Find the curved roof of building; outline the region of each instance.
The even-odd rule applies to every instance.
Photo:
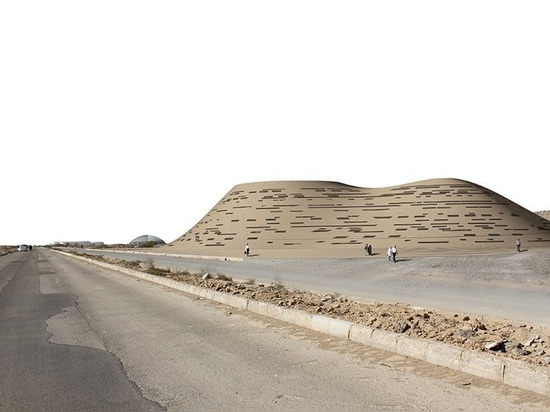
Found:
[[[158,244],[165,244],[165,242],[161,239],[155,236],[151,235],[144,235],[137,237],[130,242],[130,244],[135,245],[137,244],[150,243],[150,242]]]
[[[297,258],[304,257],[363,257],[365,243],[371,244],[376,255],[384,255],[388,246],[395,244],[402,251],[418,255],[457,254],[514,251],[516,239],[520,237],[523,248],[550,247],[550,222],[500,195],[477,184],[457,179],[433,179],[384,188],[364,188],[351,186],[336,182],[310,181],[276,181],[241,184],[234,187],[192,228],[165,248],[171,252],[216,256],[242,256],[246,243],[250,244],[251,254],[261,257]]]

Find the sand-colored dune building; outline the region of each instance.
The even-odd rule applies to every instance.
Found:
[[[388,246],[396,244],[401,255],[433,255],[506,252],[514,251],[518,237],[524,250],[550,246],[550,222],[487,188],[467,181],[455,179],[433,179],[384,188],[361,188],[335,182],[315,181],[274,181],[239,184],[227,193],[199,222],[183,235],[163,248],[165,252],[214,256],[242,257],[245,245],[250,244],[252,257],[273,258],[327,257],[362,257],[366,255],[364,247],[367,243],[372,245],[374,256],[384,256]]]

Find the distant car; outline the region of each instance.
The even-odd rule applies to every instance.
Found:
[[[24,252],[28,251],[28,246],[24,244],[23,244],[18,247],[18,252]]]

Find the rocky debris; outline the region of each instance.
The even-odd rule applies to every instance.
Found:
[[[485,346],[485,350],[496,351],[500,351],[506,353],[512,354],[521,357],[526,356],[531,354],[530,350],[526,350],[522,344],[514,341],[501,340],[503,341],[488,342]]]
[[[532,364],[550,366],[550,356],[544,356],[550,349],[542,336],[550,336],[550,329],[522,324],[515,325],[505,320],[462,314],[447,313],[417,308],[402,304],[380,303],[370,303],[351,301],[345,297],[326,294],[322,295],[285,288],[278,285],[254,284],[246,284],[230,281],[221,282],[215,279],[203,280],[194,275],[188,275],[183,281],[261,301],[268,302],[285,307],[345,320],[375,328],[419,338],[435,340],[467,349],[490,352],[498,356],[518,359]],[[175,274],[171,278],[179,278]]]
[[[236,282],[227,278],[204,274],[176,273],[154,268],[153,274],[203,287],[285,307],[322,315],[418,338],[434,340],[466,349],[491,353],[495,355],[520,360],[532,364],[550,367],[550,347],[548,340],[550,329],[534,325],[514,324],[504,319],[475,316],[475,314],[465,314],[449,313],[413,307],[408,305],[395,303],[370,303],[353,301],[338,294],[318,294],[286,288],[279,282],[272,284],[256,284],[252,282]],[[123,266],[135,266],[135,263],[109,259],[109,262]],[[93,255],[85,255],[94,259]]]
[[[541,338],[540,335],[538,335],[533,338],[532,338],[525,342],[523,346],[529,347],[535,345],[540,342],[541,342]]]
[[[399,322],[393,327],[393,331],[400,334],[405,333],[410,327],[410,326],[406,321],[402,321],[400,322]]]
[[[495,342],[490,342],[485,345],[485,349],[488,350],[497,351],[502,349],[503,347],[503,341],[493,341]]]

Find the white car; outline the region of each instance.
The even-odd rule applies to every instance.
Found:
[[[18,247],[18,252],[24,252],[28,251],[28,246],[24,244],[23,244]]]

